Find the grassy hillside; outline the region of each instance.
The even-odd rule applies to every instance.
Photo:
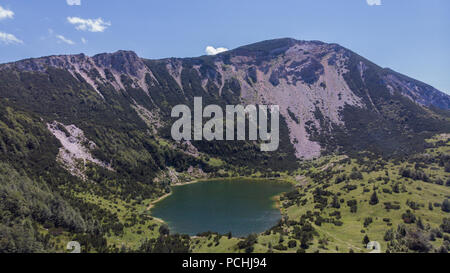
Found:
[[[386,161],[380,158],[374,160],[364,157],[350,159],[346,156],[330,156],[306,163],[292,176],[285,178],[297,180],[298,189],[286,194],[281,197],[282,210],[284,217],[277,227],[264,233],[233,244],[236,239],[227,240],[226,236],[210,235],[206,237],[196,238],[192,251],[197,252],[222,251],[231,252],[270,252],[370,252],[365,248],[367,240],[378,241],[381,245],[382,252],[447,252],[450,246],[450,209],[449,205],[450,191],[450,139],[448,135],[441,135],[428,140],[430,147],[424,153],[413,155],[406,160]]]
[[[206,232],[190,238],[186,236],[172,234],[160,220],[152,218],[146,208],[150,200],[128,203],[118,201],[112,202],[84,194],[83,199],[96,204],[117,215],[124,226],[124,233],[117,235],[111,235],[107,239],[112,251],[181,252],[351,252],[371,252],[365,248],[367,240],[380,242],[382,252],[445,252],[449,250],[450,236],[450,207],[448,201],[450,197],[450,167],[448,163],[450,155],[450,140],[448,135],[440,135],[428,140],[430,147],[423,153],[413,155],[406,160],[388,161],[379,158],[375,160],[366,157],[352,158],[345,156],[329,156],[305,163],[293,174],[277,173],[281,178],[297,184],[296,190],[282,195],[279,202],[284,217],[278,225],[263,233],[251,235],[246,238],[235,238],[231,235]]]

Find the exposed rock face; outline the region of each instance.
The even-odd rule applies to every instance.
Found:
[[[117,72],[123,74],[131,75],[136,77],[139,76],[141,71],[146,69],[146,67],[142,60],[137,55],[137,54],[131,51],[118,51],[114,53],[105,53],[96,55],[92,58],[98,67],[109,69]]]
[[[131,86],[135,88],[141,88],[148,93],[147,85],[145,83],[145,78],[147,74],[152,75],[151,72],[141,59],[134,52],[128,51],[119,51],[111,54],[108,53],[100,54],[90,57],[83,54],[73,55],[66,55],[52,56],[34,59],[29,59],[13,63],[2,65],[0,69],[5,69],[9,68],[16,69],[23,71],[45,72],[49,66],[50,67],[66,70],[71,73],[76,79],[85,81],[91,85],[93,89],[97,91],[99,95],[103,97],[102,93],[98,91],[99,84],[111,84],[116,90],[127,89],[124,85],[126,80],[122,76],[126,76],[126,79],[131,79]]]
[[[324,130],[331,130],[331,128],[322,128],[322,124],[314,114],[318,110],[334,124],[343,124],[339,111],[347,104],[362,107],[361,99],[352,92],[341,75],[345,71],[344,58],[345,51],[336,51],[334,46],[313,42],[305,43],[294,43],[281,54],[272,58],[256,63],[247,56],[236,55],[231,58],[228,65],[221,61],[217,63],[217,67],[231,67],[225,71],[218,71],[225,81],[234,78],[238,80],[241,86],[241,97],[243,102],[247,104],[272,104],[279,105],[281,114],[285,119],[289,129],[290,139],[294,146],[298,158],[310,158],[319,156],[321,151],[321,145],[317,142],[310,140],[309,127],[313,126],[317,129]]]
[[[109,165],[93,157],[90,151],[96,149],[96,144],[85,137],[83,131],[74,125],[70,125],[66,126],[58,122],[54,121],[53,123],[47,125],[47,127],[52,134],[59,140],[62,146],[59,151],[58,159],[62,166],[74,175],[84,178],[84,171],[86,163],[89,162],[93,163],[110,170],[114,170]]]
[[[278,39],[245,46],[214,56],[180,59],[146,60],[138,57],[134,52],[120,51],[110,54],[100,54],[90,57],[81,54],[77,55],[55,56],[25,60],[0,66],[0,70],[11,69],[40,72],[44,73],[50,67],[66,70],[78,80],[87,82],[103,99],[106,95],[101,87],[112,86],[116,92],[128,93],[134,108],[145,122],[158,130],[161,118],[160,112],[166,112],[169,107],[175,104],[192,100],[193,96],[209,96],[211,101],[250,104],[275,104],[280,106],[280,110],[288,129],[289,139],[294,148],[296,157],[308,159],[321,155],[328,141],[334,142],[333,132],[336,128],[349,129],[344,112],[348,108],[377,113],[381,116],[385,102],[390,99],[383,93],[386,89],[393,97],[397,94],[401,94],[420,106],[432,106],[447,110],[450,109],[450,97],[430,86],[387,69],[383,69],[348,50],[336,44],[328,44],[316,41],[299,41],[292,39]],[[378,96],[385,96],[382,103]],[[138,94],[144,92],[144,97]]]

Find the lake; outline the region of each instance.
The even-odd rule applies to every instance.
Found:
[[[269,229],[278,223],[281,218],[281,214],[273,197],[292,189],[292,185],[283,182],[268,180],[230,179],[228,180],[214,180],[172,187],[172,194],[166,198],[156,203],[151,210],[152,215],[165,221],[169,226],[171,233],[187,234],[192,236],[202,232],[210,231],[222,234],[230,232],[236,237],[246,236],[252,233],[259,233]]]

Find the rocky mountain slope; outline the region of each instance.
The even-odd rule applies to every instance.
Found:
[[[4,65],[0,68],[4,76],[13,73],[20,76],[14,79],[19,86],[27,83],[23,76],[49,77],[49,69],[56,69],[55,73],[62,73],[75,86],[73,92],[82,87],[100,104],[109,104],[109,96],[121,94],[136,109],[146,112],[148,117],[147,121],[157,126],[166,118],[171,106],[180,103],[192,103],[194,96],[204,96],[209,103],[279,104],[288,135],[283,141],[293,145],[295,157],[309,159],[337,149],[367,149],[390,154],[401,153],[393,147],[405,142],[405,137],[414,134],[439,130],[444,124],[428,107],[450,110],[450,97],[432,87],[388,69],[383,69],[341,46],[314,41],[309,42],[290,39],[278,39],[246,46],[214,56],[204,56],[199,58],[150,60],[139,58],[134,52],[121,51],[111,54],[101,54],[89,57],[82,54],[76,55],[53,56],[36,59],[30,59]],[[20,91],[14,92],[4,85],[1,96],[20,100]],[[45,98],[41,96],[35,97],[43,90],[34,90],[34,103],[41,103]],[[362,143],[350,144],[347,139],[363,138]],[[53,108],[51,101],[47,101],[49,110]],[[393,144],[384,149],[387,140]],[[362,128],[349,128],[360,123]],[[428,128],[419,127],[424,122]],[[408,149],[405,144],[401,149]],[[50,80],[49,85],[56,84]]]

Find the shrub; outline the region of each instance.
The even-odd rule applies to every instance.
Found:
[[[411,224],[416,222],[416,216],[409,210],[407,210],[402,216],[403,221],[407,224]]]
[[[289,249],[285,246],[281,244],[274,246],[273,248],[280,251],[285,251]]]
[[[362,242],[363,242],[364,245],[367,245],[370,241],[369,237],[366,235],[365,235]]]
[[[445,199],[443,202],[441,207],[442,211],[449,213],[450,211],[450,203],[449,199]]]
[[[238,244],[238,248],[241,249],[246,249],[246,250],[253,246],[257,241],[257,236],[254,234],[250,234],[244,241],[240,241]]]
[[[294,240],[290,240],[288,243],[288,247],[291,248],[295,248],[297,246],[297,242]]]
[[[444,217],[443,222],[440,226],[443,231],[447,233],[450,233],[450,218],[445,218]]]
[[[368,227],[373,221],[372,217],[367,217],[366,219],[365,217],[364,223],[364,227]]]
[[[392,230],[394,229],[390,229],[388,230],[387,230],[384,236],[384,240],[387,241],[392,241],[394,239],[395,235],[394,231]]]
[[[340,207],[340,203],[337,195],[334,195],[331,205],[333,208],[339,209]]]
[[[422,232],[418,231],[408,231],[406,239],[408,248],[414,251],[416,251],[424,253],[429,252],[432,248],[432,247],[425,235]]]
[[[357,200],[350,200],[346,202],[348,203],[347,204],[350,208],[350,212],[352,213],[356,213],[357,211]]]
[[[159,229],[159,233],[162,235],[169,235],[170,233],[170,231],[167,225],[166,224],[162,224],[164,225],[161,225]]]

